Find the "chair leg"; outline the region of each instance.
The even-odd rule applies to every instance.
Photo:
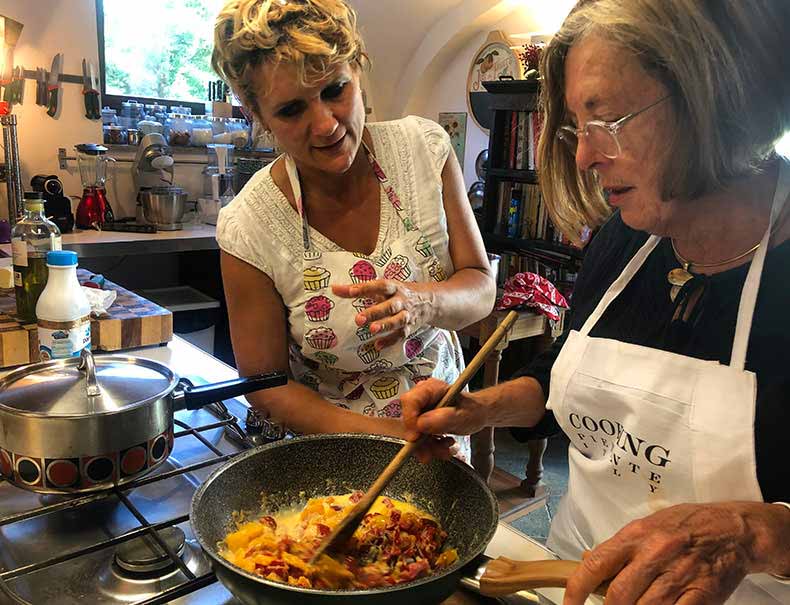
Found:
[[[543,456],[547,447],[547,439],[542,439],[528,440],[527,445],[529,453],[529,457],[526,468],[526,478],[522,481],[522,485],[530,497],[535,497],[543,476]]]
[[[477,433],[471,436],[472,465],[484,481],[488,484],[492,474],[494,466],[494,453],[495,449],[494,442],[494,427],[486,427]]]

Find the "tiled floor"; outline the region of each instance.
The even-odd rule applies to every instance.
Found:
[[[549,439],[548,447],[543,459],[544,465],[543,483],[549,491],[549,497],[546,505],[513,521],[512,526],[537,540],[546,543],[551,517],[556,510],[560,499],[567,489],[568,475],[567,449],[568,441],[563,433]],[[524,471],[528,456],[526,445],[516,441],[507,429],[498,429],[495,434],[495,461],[497,466],[520,479],[524,479]]]

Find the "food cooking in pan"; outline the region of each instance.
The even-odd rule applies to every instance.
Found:
[[[236,530],[227,535],[220,549],[221,555],[238,567],[267,579],[308,588],[325,589],[369,589],[401,584],[428,575],[453,564],[458,558],[456,550],[447,546],[447,534],[429,514],[408,503],[380,496],[341,552],[321,556],[315,565],[308,564],[314,550],[362,496],[361,491],[348,494],[310,499],[302,510],[263,516],[255,520],[239,520]]]

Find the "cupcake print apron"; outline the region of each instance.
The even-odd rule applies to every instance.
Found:
[[[344,251],[320,252],[313,246],[296,165],[290,156],[285,157],[286,169],[301,220],[304,247],[303,280],[304,335],[301,346],[292,347],[290,354],[291,367],[297,380],[317,391],[334,404],[370,416],[401,417],[400,396],[421,380],[433,377],[452,383],[464,366],[457,335],[446,330],[426,327],[380,351],[374,347],[374,337],[368,326],[358,327],[354,319],[361,310],[375,304],[373,300],[364,298],[350,299],[333,296],[331,284],[361,283],[377,279],[390,279],[402,281],[443,281],[446,277],[443,267],[428,241],[408,214],[371,150],[363,141],[364,152],[389,201],[407,231],[398,239],[386,243],[370,256]],[[462,440],[460,456],[468,460],[468,440]]]

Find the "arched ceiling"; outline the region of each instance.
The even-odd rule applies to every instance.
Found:
[[[453,49],[461,47],[476,35],[500,21],[520,4],[519,0],[350,0],[359,15],[359,21],[366,43],[373,67],[368,77],[371,95],[368,100],[373,103],[377,119],[390,119],[401,116],[415,94],[421,94],[432,73],[439,69],[451,57]]]
[[[368,75],[368,102],[374,106],[377,120],[390,118],[386,100],[392,92],[402,72],[414,53],[434,24],[463,0],[349,0],[358,13],[360,26],[371,61],[372,67]]]

